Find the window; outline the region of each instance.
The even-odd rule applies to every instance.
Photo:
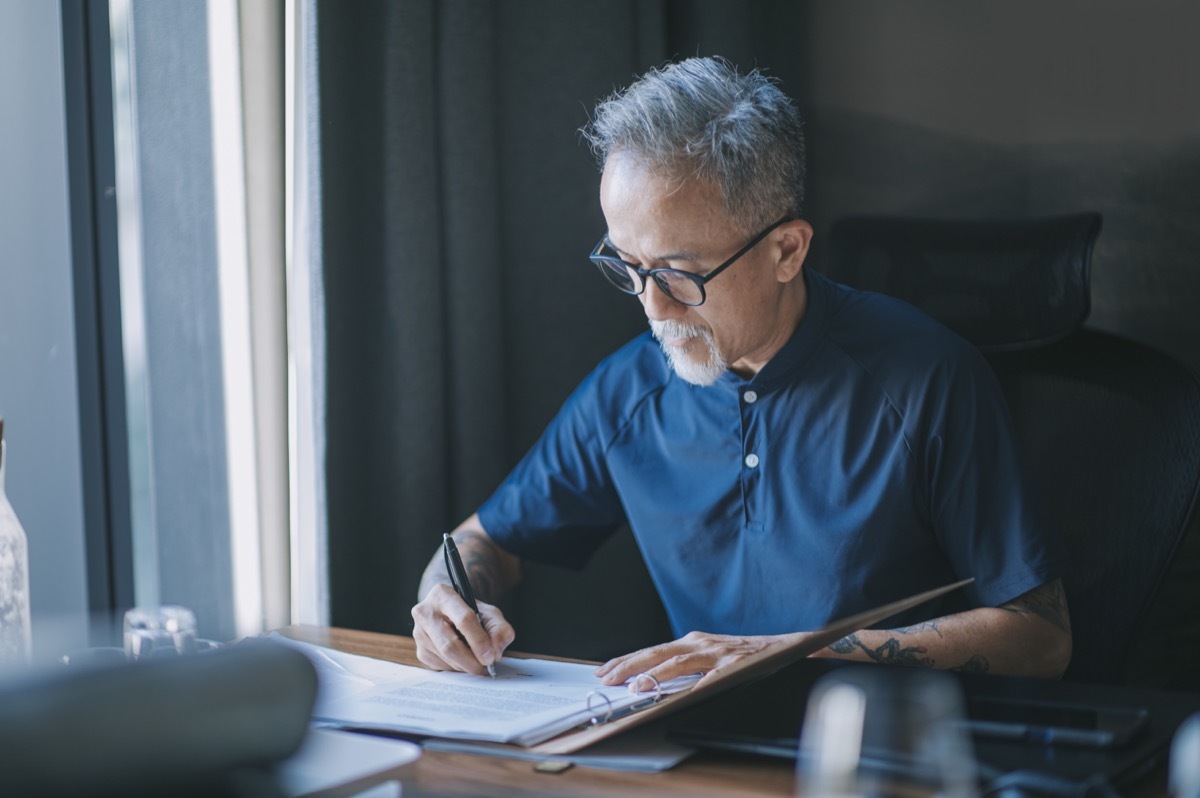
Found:
[[[289,418],[312,403],[301,391],[289,400],[288,387],[306,386],[304,368],[289,367],[285,262],[286,164],[304,159],[285,158],[286,116],[296,105],[284,102],[285,21],[267,4],[239,4],[232,0],[173,3],[114,0],[110,4],[119,240],[121,325],[128,436],[134,600],[139,604],[179,603],[196,611],[202,636],[229,639],[292,621],[290,575],[293,567],[310,566],[304,597],[318,596],[299,619],[321,623],[322,560],[312,539],[293,547],[288,506],[307,509],[289,490],[289,472],[299,479],[312,472],[303,462],[289,463]],[[293,421],[291,451],[314,451]],[[311,325],[303,318],[292,325],[307,342]]]

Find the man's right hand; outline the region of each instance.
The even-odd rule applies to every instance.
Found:
[[[500,548],[482,527],[477,514],[473,514],[455,529],[452,533],[473,590],[484,625],[451,585],[441,546],[435,553],[425,570],[418,593],[419,603],[411,609],[414,625],[413,635],[419,660],[430,668],[485,674],[487,665],[498,661],[515,637],[514,629],[494,603],[520,581],[521,567],[520,559]]]
[[[515,637],[515,632],[498,607],[479,600],[477,605],[486,627],[481,626],[478,618],[450,585],[442,583],[433,586],[422,601],[412,608],[414,624],[413,636],[419,660],[428,667],[439,670],[451,670],[486,675],[486,666],[498,661]]]

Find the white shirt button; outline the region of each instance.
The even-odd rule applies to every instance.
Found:
[[[757,401],[758,396],[756,392],[752,390],[747,390],[743,396],[744,400],[747,404],[751,404]]]
[[[746,466],[750,468],[755,468],[759,463],[759,457],[753,453],[749,453],[745,458],[745,462]]]

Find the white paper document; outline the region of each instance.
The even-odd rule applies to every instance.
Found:
[[[626,686],[603,686],[594,673],[595,665],[538,659],[504,658],[497,664],[497,678],[460,673],[441,672],[349,655],[318,646],[280,638],[284,642],[305,651],[316,665],[321,683],[313,719],[342,726],[394,731],[448,738],[532,745],[595,719],[607,720],[650,703],[658,696],[689,688],[699,679],[699,674],[662,684],[661,689],[634,693]]]

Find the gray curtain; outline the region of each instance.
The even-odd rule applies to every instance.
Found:
[[[563,2],[559,0],[362,0],[317,4],[317,41],[320,85],[321,207],[327,338],[327,475],[332,621],[335,625],[405,633],[421,572],[445,532],[477,507],[529,447],[570,391],[597,361],[646,327],[639,305],[605,286],[585,259],[587,249],[604,232],[595,163],[577,134],[595,101],[675,53],[718,52],[754,66],[756,24],[767,21],[763,8],[789,4],[669,3],[658,0]],[[517,648],[598,657],[667,637],[663,613],[627,530],[620,530],[581,575],[531,567],[522,588],[505,606],[518,628]],[[763,36],[779,38],[768,23]]]

